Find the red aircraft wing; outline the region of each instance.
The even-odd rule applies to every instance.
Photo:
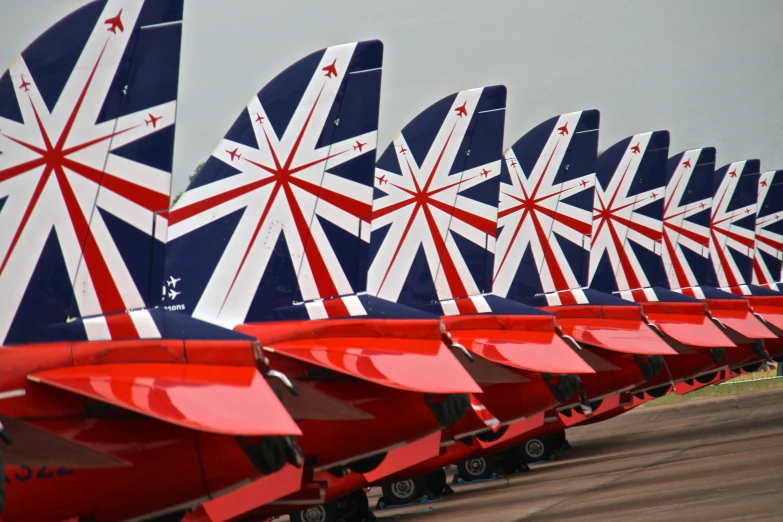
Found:
[[[32,380],[174,424],[195,430],[232,435],[258,436],[267,435],[301,435],[301,432],[264,379],[254,367],[239,367],[185,364],[114,364],[70,367],[36,372],[28,377]]]
[[[594,369],[557,335],[554,328],[554,322],[551,316],[520,316],[474,315],[464,316],[443,317],[444,322],[454,341],[460,343],[470,351],[498,364],[530,371],[564,374],[579,373],[595,373]]]
[[[580,342],[617,352],[642,355],[673,355],[678,353],[670,346],[643,321],[641,315],[641,308],[633,306],[614,306],[574,305],[574,306],[546,308],[556,314],[557,323],[564,333]]]

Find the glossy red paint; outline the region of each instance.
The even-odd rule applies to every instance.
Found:
[[[773,339],[777,337],[774,333],[767,328],[758,318],[754,316],[750,308],[748,300],[742,299],[731,299],[719,300],[708,299],[706,301],[708,309],[712,317],[724,325],[730,330],[726,333],[736,342],[746,342],[753,339]],[[739,334],[740,338],[732,337],[732,333]]]
[[[554,318],[550,316],[507,316],[482,314],[478,315],[443,317],[444,323],[453,340],[465,346],[468,350],[496,363],[518,369],[563,374],[593,373],[594,371],[574,350],[559,337],[555,330]]]
[[[92,515],[96,522],[108,522],[152,514],[179,505],[196,505],[208,495],[218,494],[260,474],[234,436],[205,432],[203,428],[227,426],[261,435],[299,432],[256,369],[256,344],[252,341],[188,341],[187,356],[184,341],[161,340],[59,343],[4,347],[0,351],[0,391],[13,394],[3,400],[3,419],[16,442],[3,449],[8,467],[6,522],[59,522],[73,516]],[[258,421],[258,407],[273,414],[265,428]],[[218,353],[208,365],[194,364],[208,353]],[[40,383],[31,381],[27,376],[38,374]],[[127,408],[144,415],[129,414]]]
[[[93,515],[95,522],[113,522],[167,510],[174,506],[194,504],[259,474],[234,438],[229,436],[196,432],[154,419],[153,418],[65,419],[29,422],[34,426],[67,440],[113,456],[128,464],[108,469],[93,469],[10,467],[6,469],[7,504],[3,517],[4,522],[59,522],[74,516]]]
[[[435,320],[378,320],[332,319],[324,322],[315,321],[242,325],[236,329],[260,339],[266,350],[317,366],[392,388],[425,393],[473,393],[482,391],[441,340],[441,324]]]
[[[542,308],[555,314],[557,323],[565,335],[569,335],[581,343],[623,353],[645,355],[667,355],[677,353],[645,324],[642,318],[641,307],[633,306],[614,306],[573,305]]]
[[[143,363],[71,367],[36,372],[27,377],[32,381],[39,382],[190,429],[238,436],[269,435],[301,435],[301,432],[256,368],[186,364],[182,365],[151,363]]]
[[[704,303],[645,302],[640,304],[650,324],[656,325],[663,333],[676,341],[693,348],[723,348],[736,346],[707,315]]]

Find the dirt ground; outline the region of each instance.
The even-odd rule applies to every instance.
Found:
[[[431,512],[398,516],[394,515],[414,508],[377,511],[378,518],[404,522],[485,522],[598,520],[603,521],[656,521],[686,519],[696,521],[783,520],[783,388],[763,392],[701,400],[660,407],[639,409],[606,422],[572,429],[567,434],[573,448],[560,453],[555,462],[535,466],[530,472],[483,484],[482,489],[462,490],[444,500],[416,507],[420,511],[431,508]]]

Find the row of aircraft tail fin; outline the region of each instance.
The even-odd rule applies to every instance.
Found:
[[[0,288],[9,301],[0,315],[0,337],[6,345],[46,340],[166,337],[168,330],[210,336],[220,327],[277,320],[367,316],[419,317],[422,312],[447,315],[493,311],[506,298],[539,306],[601,302],[614,293],[632,300],[655,300],[655,292],[712,286],[743,294],[777,288],[781,267],[780,199],[775,196],[783,182],[776,171],[759,175],[759,161],[736,162],[715,171],[713,148],[688,150],[669,159],[669,132],[657,131],[630,136],[597,155],[600,114],[595,110],[564,114],[545,121],[502,152],[506,89],[500,85],[463,91],[439,100],[411,121],[376,159],[383,45],[377,40],[334,46],[304,57],[272,80],[248,103],[173,209],[168,212],[176,109],[182,10],[122,7],[120,25],[110,23],[114,2],[88,4],[71,16],[81,23],[59,23],[35,41],[0,79],[4,155],[0,156],[0,255]],[[69,51],[56,76],[39,76],[44,48],[66,40],[85,42]]]

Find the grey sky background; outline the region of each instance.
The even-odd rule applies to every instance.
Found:
[[[193,169],[207,157],[253,94],[285,67],[312,51],[331,45],[379,37],[385,45],[379,145],[381,151],[406,122],[436,100],[458,90],[493,84],[505,84],[509,91],[505,145],[510,145],[539,122],[564,112],[597,107],[602,112],[600,148],[604,149],[630,134],[659,129],[671,130],[671,154],[697,146],[717,146],[719,165],[750,157],[761,159],[763,171],[783,167],[783,36],[780,31],[783,3],[779,0],[662,0],[643,2],[620,0],[569,1],[471,0],[397,0],[391,3],[369,0],[186,0],[174,175],[173,195],[183,190]],[[0,63],[4,68],[41,32],[86,0],[0,0]]]

